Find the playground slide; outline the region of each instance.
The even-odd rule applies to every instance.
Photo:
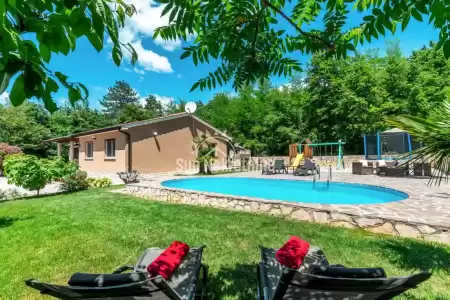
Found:
[[[297,167],[300,163],[303,158],[303,154],[297,154],[297,155],[292,164],[292,166]]]

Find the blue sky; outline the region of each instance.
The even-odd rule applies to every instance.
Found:
[[[130,20],[120,34],[120,39],[124,42],[132,42],[139,55],[139,61],[134,67],[130,66],[129,60],[125,59],[119,68],[115,66],[111,59],[111,50],[109,46],[99,53],[84,38],[77,41],[77,50],[67,56],[60,55],[52,57],[50,68],[55,71],[59,71],[69,76],[69,80],[81,82],[87,86],[90,92],[89,102],[91,107],[99,109],[99,101],[106,92],[107,88],[113,85],[116,80],[125,80],[143,97],[153,93],[161,102],[180,99],[191,101],[200,100],[207,103],[217,91],[232,91],[231,87],[219,87],[213,91],[199,91],[189,92],[190,88],[199,78],[216,69],[218,62],[212,62],[208,65],[202,65],[195,67],[191,59],[180,60],[182,43],[178,41],[167,42],[152,39],[153,32],[157,27],[167,24],[167,18],[159,18],[163,7],[158,7],[150,0],[126,0],[135,5],[139,13]],[[427,44],[431,40],[437,40],[438,32],[430,25],[412,20],[407,29],[402,33],[399,27],[395,37],[399,39],[401,48],[405,56]],[[394,38],[390,33],[384,37],[358,48],[359,51],[375,48],[380,48],[380,55],[384,55],[385,42]],[[352,12],[348,21],[348,26],[355,26],[361,23],[361,15]],[[61,88],[54,96],[58,103],[63,103],[67,97],[67,91]],[[279,85],[287,83],[290,79],[273,77],[272,84]],[[279,25],[289,33],[294,33],[294,29],[284,21],[280,21]],[[307,62],[309,57],[300,54],[293,56],[303,62]],[[316,22],[312,27],[320,27],[322,22]],[[289,7],[285,10],[289,13]],[[0,99],[6,95],[0,95]]]

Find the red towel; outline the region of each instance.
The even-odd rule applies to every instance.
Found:
[[[153,277],[160,275],[165,279],[168,280],[170,277],[180,265],[183,259],[189,251],[189,246],[182,242],[178,241],[174,241],[171,245],[162,252],[152,263],[148,265],[147,270],[150,276]]]
[[[291,236],[287,242],[287,243],[282,246],[276,253],[276,257],[279,263],[290,268],[294,269],[298,269],[301,265],[305,256],[308,252],[310,245],[308,242],[301,239],[295,236]]]

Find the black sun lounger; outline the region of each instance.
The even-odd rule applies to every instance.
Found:
[[[326,266],[326,263],[319,266],[312,265],[302,270],[295,270],[281,266],[275,258],[276,249],[268,248],[261,248],[261,261],[258,267],[258,288],[259,300],[284,300],[288,299],[293,300],[314,300],[321,299],[344,300],[387,300],[401,294],[407,290],[412,288],[416,288],[420,283],[430,278],[431,273],[425,272],[403,277],[393,277],[387,278],[384,270],[380,268],[348,269],[342,266]]]
[[[204,246],[196,248],[191,248],[189,252],[173,275],[166,281],[163,277],[159,276],[152,278],[147,277],[146,267],[164,251],[164,249],[156,248],[150,248],[144,251],[135,266],[125,266],[118,269],[112,274],[90,274],[76,273],[71,277],[67,286],[43,283],[33,279],[25,280],[26,285],[38,290],[43,294],[49,295],[61,299],[99,299],[142,300],[194,300],[196,297],[203,298],[206,291],[207,269],[202,263],[202,253]],[[126,271],[132,271],[132,273],[122,273]],[[200,282],[200,272],[202,277]]]

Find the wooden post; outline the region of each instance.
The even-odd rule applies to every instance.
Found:
[[[72,161],[74,160],[74,141],[71,140],[70,142],[69,151],[69,160]]]
[[[57,143],[57,153],[58,157],[61,157],[61,143]]]

